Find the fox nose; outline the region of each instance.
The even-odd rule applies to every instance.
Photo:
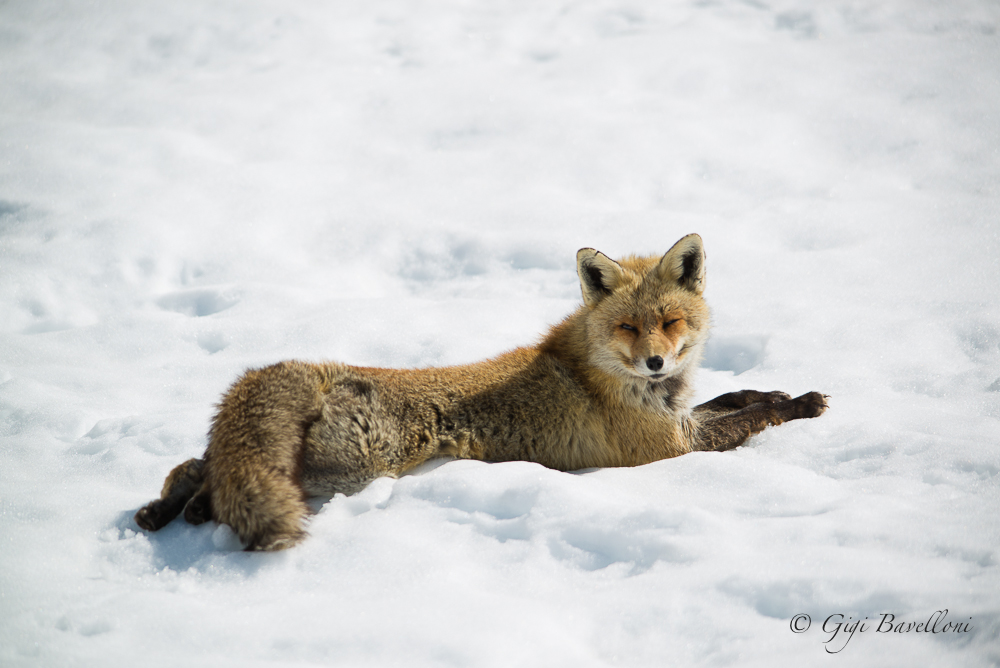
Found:
[[[662,357],[658,355],[649,357],[646,361],[646,365],[648,369],[655,372],[660,370],[663,366],[664,362]]]

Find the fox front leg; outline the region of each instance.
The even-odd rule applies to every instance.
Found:
[[[781,392],[762,393],[750,390],[723,395],[696,407],[694,413],[699,425],[695,450],[723,451],[732,449],[741,445],[750,437],[763,431],[766,427],[781,424],[790,420],[817,417],[823,414],[828,407],[827,396],[817,392],[810,392],[794,399]],[[748,401],[742,407],[738,404]]]
[[[788,394],[780,391],[764,392],[753,390],[742,390],[721,395],[709,401],[694,407],[694,414],[701,419],[720,416],[757,403],[773,403],[784,400],[789,400],[793,398]]]

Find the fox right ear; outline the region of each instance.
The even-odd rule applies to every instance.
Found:
[[[699,295],[703,293],[705,285],[705,253],[701,237],[697,234],[689,234],[677,242],[662,258],[657,267],[657,271],[661,280],[675,282]]]
[[[595,249],[589,248],[583,248],[577,252],[577,265],[584,302],[588,306],[594,306],[620,285],[623,275],[623,271],[620,265]]]

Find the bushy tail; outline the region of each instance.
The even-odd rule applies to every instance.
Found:
[[[291,547],[307,535],[303,526],[309,511],[300,479],[305,435],[311,424],[321,417],[323,404],[322,379],[317,367],[299,362],[284,362],[262,369],[249,371],[234,384],[223,398],[210,430],[204,470],[205,484],[210,493],[212,519],[231,526],[248,550],[277,550]]]

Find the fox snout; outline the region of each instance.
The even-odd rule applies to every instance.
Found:
[[[685,348],[683,338],[676,335],[668,336],[652,327],[643,332],[637,327],[618,327],[619,344],[624,348],[621,360],[630,373],[655,381],[667,375],[672,375],[677,372],[681,356]]]
[[[641,353],[633,358],[633,366],[636,372],[644,376],[657,379],[670,372],[677,363],[677,355],[666,351],[658,351],[654,352],[647,352]]]
[[[638,336],[633,343],[630,357],[634,372],[650,380],[660,380],[665,376],[672,375],[677,372],[682,364],[682,358],[686,348],[686,339],[683,335],[683,331],[675,325],[673,331],[665,332],[652,328]]]
[[[645,361],[646,367],[651,371],[656,372],[660,371],[663,367],[664,361],[661,355],[655,355],[648,357]]]

